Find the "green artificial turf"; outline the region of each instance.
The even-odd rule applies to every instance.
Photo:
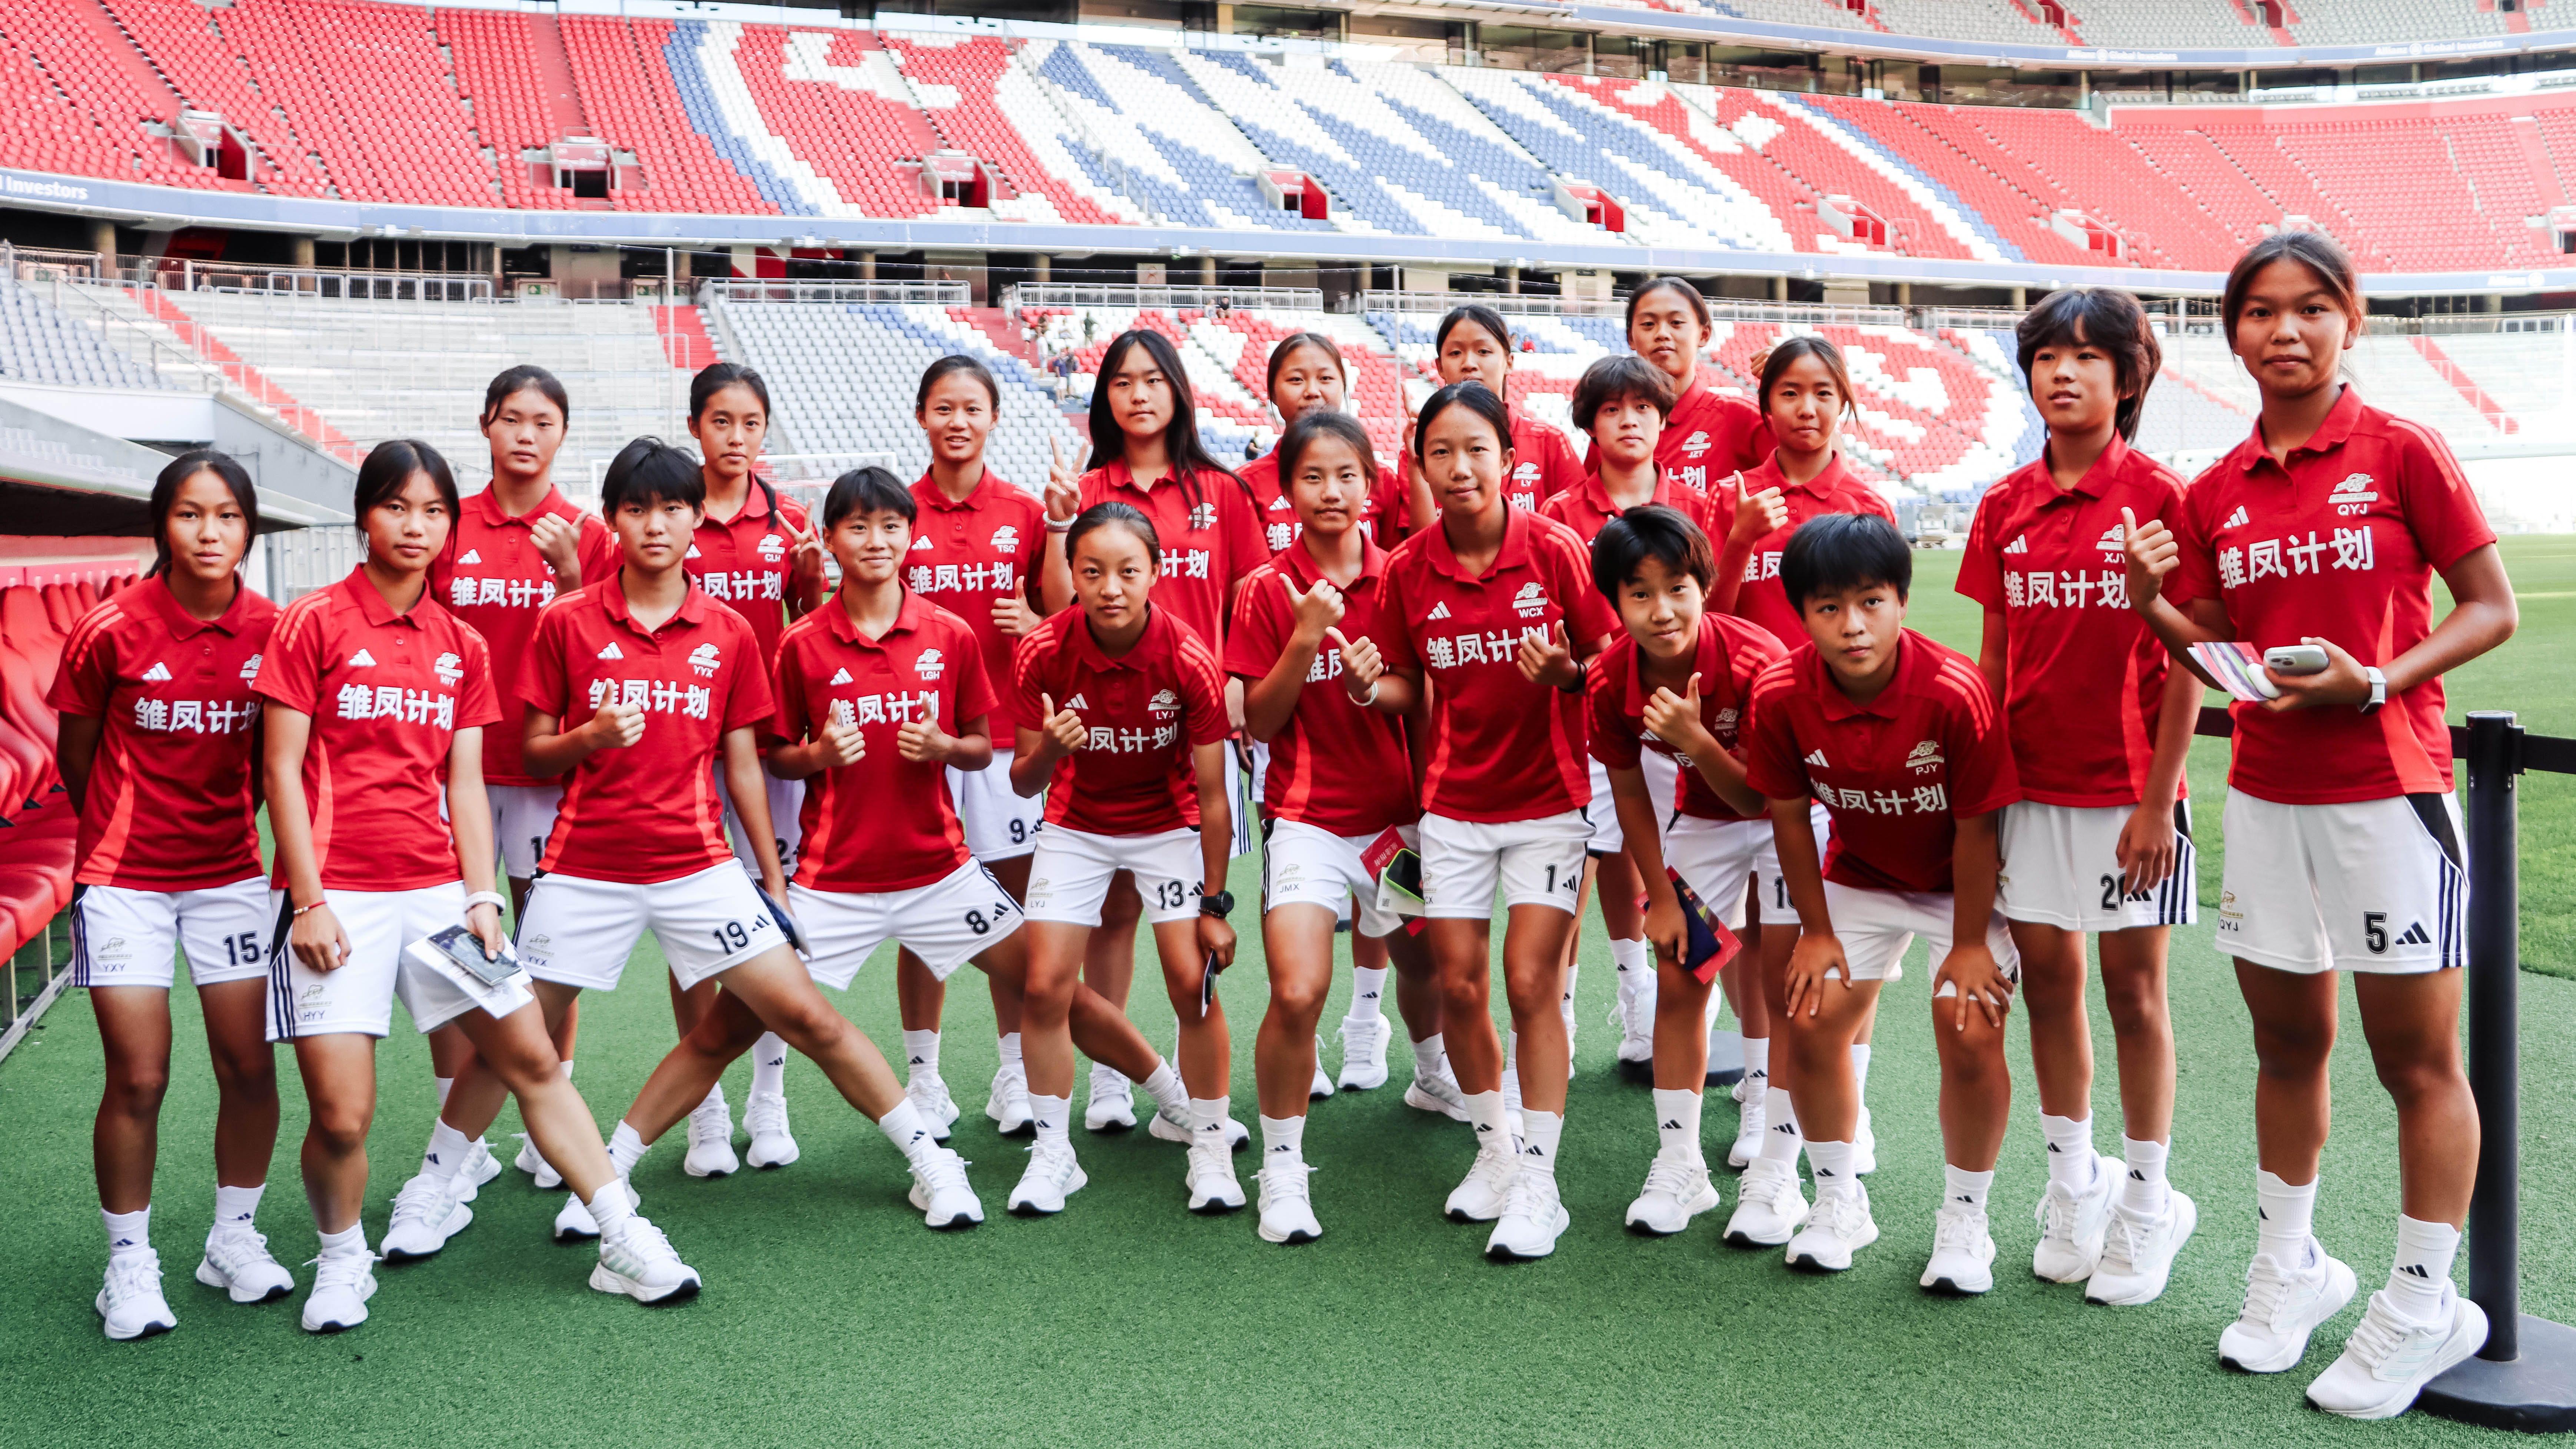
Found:
[[[990,1006],[973,972],[954,982],[944,1054],[947,1079],[968,1111],[955,1137],[993,1218],[972,1233],[933,1235],[904,1203],[898,1155],[799,1059],[788,1077],[803,1159],[790,1169],[703,1183],[681,1174],[676,1133],[637,1172],[644,1208],[707,1279],[700,1299],[652,1311],[583,1286],[592,1251],[547,1240],[560,1201],[509,1171],[483,1191],[475,1223],[436,1261],[382,1270],[369,1324],[334,1338],[304,1336],[292,1301],[240,1309],[188,1277],[213,1204],[208,1145],[213,1093],[192,996],[182,990],[155,1226],[179,1331],[135,1344],[104,1342],[90,1308],[102,1259],[87,1148],[100,1055],[85,996],[68,994],[0,1071],[0,1112],[14,1155],[0,1186],[13,1303],[0,1336],[0,1445],[470,1445],[1239,1443],[1977,1445],[2497,1442],[2426,1416],[2359,1426],[2306,1411],[2299,1392],[2350,1329],[2351,1309],[2321,1332],[2303,1373],[2251,1379],[2215,1364],[2252,1244],[2251,1062],[2244,1011],[2203,926],[2176,932],[2171,993],[2182,1066],[2172,1176],[2203,1210],[2166,1298],[2142,1310],[2099,1310],[2025,1272],[2043,1170],[2020,1030],[2014,1131],[1993,1193],[1999,1286],[1981,1301],[1931,1300],[1916,1288],[1940,1178],[1923,954],[1886,1000],[1870,1087],[1883,1164],[1870,1186],[1885,1238],[1840,1279],[1811,1279],[1717,1244],[1723,1209],[1674,1240],[1636,1239],[1618,1226],[1656,1144],[1646,1090],[1612,1072],[1611,972],[1596,921],[1587,933],[1578,1060],[1559,1176],[1574,1223],[1550,1261],[1500,1268],[1479,1258],[1485,1229],[1448,1225],[1437,1211],[1472,1155],[1464,1129],[1403,1107],[1396,1086],[1317,1104],[1306,1143],[1325,1239],[1297,1249],[1259,1243],[1249,1214],[1196,1218],[1182,1210],[1181,1150],[1143,1137],[1076,1137],[1092,1183],[1051,1221],[999,1214],[1024,1149],[996,1138],[978,1111],[994,1062]],[[2526,1310],[2576,1322],[2576,1219],[2550,1209],[2576,1193],[2576,1143],[2553,1109],[2576,1089],[2576,982],[2522,977]],[[2317,1229],[2371,1288],[2385,1273],[2397,1209],[2393,1118],[2349,1013]],[[648,939],[619,991],[586,1002],[577,1081],[606,1125],[671,1041],[660,961]],[[2576,733],[2564,599],[2527,598],[2523,637],[2459,681],[2462,703],[2516,705],[2535,728]],[[384,1044],[369,1235],[423,1146],[434,1103],[424,1045],[401,1031]],[[2527,947],[2565,963],[2567,782],[2527,786],[2524,831]],[[261,1222],[291,1267],[314,1250],[294,1168],[304,1112],[291,1058],[281,1058],[286,1119]],[[1265,997],[1256,942],[1224,983],[1236,1044],[1236,1115],[1251,1119],[1250,1043]],[[1974,618],[1947,589],[1955,555],[1923,555],[1915,622],[1958,646],[1973,646]],[[2518,588],[2547,595],[2576,576],[2576,539],[2509,540]],[[890,969],[880,960],[841,1004],[880,1043],[896,1036]],[[2097,1011],[2097,1140],[2117,1148],[2108,1030]],[[1170,1040],[1171,1009],[1148,988],[1133,1007],[1151,1036]],[[1734,1107],[1713,1093],[1704,1126],[1713,1156],[1732,1136]],[[2214,801],[2224,757],[2203,741],[2194,777]],[[2223,845],[2204,829],[2204,897],[2214,888]],[[748,1067],[726,1083],[739,1109]]]

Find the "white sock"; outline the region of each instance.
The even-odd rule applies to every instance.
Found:
[[[1945,1163],[1945,1205],[1953,1204],[1962,1205],[1980,1214],[1984,1213],[1994,1174],[1991,1169],[1982,1172],[1965,1170]]]
[[[150,1251],[149,1224],[151,1209],[148,1203],[145,1208],[126,1214],[109,1213],[102,1209],[101,1217],[107,1236],[112,1257],[130,1253]]]
[[[1186,1087],[1169,1061],[1157,1062],[1156,1068],[1141,1084],[1159,1111],[1186,1120],[1189,1108],[1189,1100]]]
[[[455,1078],[448,1076],[434,1077],[437,1101],[437,1109],[442,1112],[452,1090]]]
[[[1579,973],[1579,962],[1566,967],[1561,998],[1561,1010],[1571,1021]]]
[[[1796,1158],[1804,1145],[1800,1126],[1789,1090],[1775,1085],[1766,1089],[1764,1108],[1766,1127],[1761,1157],[1788,1165],[1794,1174]]]
[[[711,1105],[729,1113],[724,1091],[719,1080],[711,1089],[700,1105],[703,1108]]]
[[[2440,1323],[2442,1293],[2450,1284],[2452,1265],[2461,1237],[2459,1230],[2447,1224],[2420,1221],[2400,1214],[2396,1252],[2386,1291],[2393,1307],[2417,1323]]]
[[[1498,1090],[1463,1094],[1462,1101],[1476,1135],[1478,1150],[1509,1154],[1517,1151],[1517,1144],[1511,1136],[1506,1116],[1502,1093]]]
[[[880,1130],[904,1155],[908,1163],[918,1168],[924,1154],[936,1146],[917,1106],[907,1097],[876,1121]]]
[[[1280,1119],[1263,1115],[1258,1119],[1264,1146],[1264,1163],[1302,1164],[1302,1138],[1307,1119],[1303,1116]]]
[[[939,1079],[939,1061],[940,1033],[937,1029],[916,1031],[907,1029],[901,1032],[907,1067],[907,1082]]]
[[[1385,986],[1389,971],[1385,968],[1354,968],[1354,993],[1346,1019],[1363,1022],[1382,1019]]]
[[[255,1214],[264,1191],[264,1184],[247,1187],[233,1187],[219,1184],[216,1190],[216,1214],[209,1238],[229,1233],[255,1233]]]
[[[1552,1178],[1555,1174],[1559,1143],[1565,1120],[1563,1114],[1524,1108],[1523,1113],[1523,1138],[1519,1159],[1524,1168],[1537,1170]]]
[[[1008,1073],[1025,1075],[1021,1034],[1016,1031],[999,1035],[998,1039],[999,1059],[997,1075]]]
[[[1435,1080],[1440,1077],[1445,1056],[1445,1033],[1435,1033],[1430,1036],[1411,1043],[1415,1061],[1417,1079]]]
[[[1809,1139],[1805,1145],[1818,1195],[1830,1192],[1840,1195],[1848,1195],[1859,1190],[1859,1181],[1853,1170],[1856,1153],[1855,1143],[1849,1141],[1829,1142]]]
[[[2039,1121],[2045,1142],[2045,1159],[2050,1183],[2063,1185],[2069,1192],[2081,1194],[2093,1185],[2098,1165],[2093,1143],[2091,1118],[2074,1119],[2042,1112]]]
[[[1769,1082],[1768,1062],[1770,1042],[1768,1038],[1741,1037],[1741,1045],[1744,1064],[1745,1102],[1746,1106],[1755,1106],[1765,1100]]]
[[[2272,1173],[2257,1169],[2258,1220],[2258,1252],[2271,1254],[2287,1268],[2300,1269],[2308,1266],[2317,1181],[2295,1186],[2282,1181]]]
[[[787,1047],[783,1039],[774,1033],[764,1033],[755,1045],[751,1092],[754,1097],[765,1095],[783,1099],[784,1079]]]
[[[634,1216],[634,1199],[621,1178],[602,1185],[585,1204],[604,1242]]]
[[[1848,1049],[1855,1082],[1855,1099],[1865,1096],[1871,1059],[1871,1045],[1864,1043],[1855,1043]]]
[[[2130,1139],[2123,1136],[2125,1173],[2119,1205],[2137,1219],[2151,1219],[2161,1216],[2170,1200],[2166,1172],[2170,1144]]]
[[[564,1079],[568,1081],[572,1078],[574,1070],[574,1061],[570,1058],[564,1058],[561,1063]]]
[[[1517,1079],[1517,1053],[1518,1031],[1513,1029],[1506,1029],[1505,1036],[1506,1053],[1503,1068],[1503,1076],[1507,1079]]]
[[[1700,1137],[1703,1096],[1697,1089],[1653,1089],[1652,1096],[1660,1149],[1666,1153],[1680,1153],[1685,1161],[1704,1166]]]
[[[461,1168],[472,1147],[472,1141],[441,1118],[435,1122],[431,1139],[422,1161],[421,1174],[433,1178],[452,1178]]]
[[[1623,999],[1649,986],[1654,981],[1652,961],[1647,943],[1642,938],[1633,940],[1613,939],[1607,944],[1618,973],[1618,989]]]
[[[1029,1101],[1037,1142],[1069,1146],[1069,1098],[1045,1096],[1032,1092]]]
[[[1195,1137],[1204,1134],[1215,1134],[1222,1141],[1230,1116],[1230,1096],[1211,1099],[1188,1098],[1188,1107],[1191,1129]]]
[[[630,1179],[634,1170],[651,1148],[631,1125],[621,1119],[607,1146],[607,1154],[617,1175],[622,1179]]]
[[[366,1255],[369,1250],[364,1234],[363,1222],[336,1233],[317,1233],[320,1249],[318,1256],[325,1258]]]

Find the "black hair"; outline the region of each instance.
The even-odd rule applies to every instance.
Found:
[[[1416,462],[1420,463],[1432,421],[1438,414],[1453,405],[1465,406],[1486,420],[1495,433],[1498,445],[1507,450],[1511,445],[1510,418],[1503,401],[1479,380],[1471,380],[1444,385],[1422,404],[1417,416],[1414,439]]]
[[[1623,331],[1633,330],[1637,310],[1650,295],[1661,290],[1672,290],[1680,295],[1705,333],[1713,330],[1713,318],[1705,297],[1693,283],[1679,276],[1666,275],[1646,281],[1631,294],[1627,303]]]
[[[1125,455],[1126,435],[1118,423],[1109,400],[1107,382],[1123,366],[1129,352],[1141,346],[1165,378],[1173,398],[1173,414],[1164,436],[1172,477],[1193,509],[1203,501],[1199,473],[1223,476],[1240,490],[1248,504],[1253,500],[1249,489],[1235,472],[1222,466],[1208,451],[1196,425],[1194,396],[1185,365],[1174,343],[1163,333],[1138,327],[1121,333],[1109,343],[1099,366],[1088,419],[1092,450],[1086,469],[1097,469]]]
[[[636,438],[619,451],[606,470],[601,489],[601,513],[612,522],[626,504],[682,503],[703,514],[706,490],[701,466],[689,454],[652,436]]]
[[[2110,287],[2077,287],[2053,292],[2025,314],[2017,326],[2018,366],[2027,387],[2037,393],[2031,370],[2035,356],[2042,348],[2092,347],[2112,358],[2117,389],[2124,394],[2115,407],[2115,425],[2122,439],[2134,442],[2146,396],[2161,366],[2161,349],[2142,307],[2132,293]]]
[[[934,361],[923,372],[916,393],[915,411],[918,415],[926,406],[929,395],[935,384],[949,376],[962,373],[969,376],[987,391],[994,413],[998,417],[1000,398],[998,383],[989,370],[980,360],[966,354],[949,354]]]
[[[1608,523],[1596,537],[1592,549],[1592,576],[1597,589],[1615,605],[1623,586],[1639,575],[1642,562],[1651,559],[1661,562],[1668,570],[1688,574],[1705,590],[1712,586],[1715,574],[1714,552],[1706,535],[1686,514],[1665,505],[1648,504],[1630,508]]]
[[[1311,347],[1320,351],[1330,358],[1348,385],[1350,368],[1333,339],[1318,332],[1302,331],[1288,335],[1275,344],[1268,357],[1265,383],[1267,396],[1275,408],[1279,373],[1285,361],[1299,349]]]
[[[693,425],[701,418],[713,397],[727,387],[740,385],[754,393],[766,417],[774,417],[774,409],[764,380],[758,372],[744,363],[716,362],[694,374],[689,390],[688,417]],[[771,527],[785,528],[777,493],[773,485],[755,469],[750,476],[767,503]],[[703,483],[702,479],[697,506],[703,511]]]
[[[1601,356],[1586,368],[1573,391],[1571,405],[1572,419],[1586,434],[1593,433],[1600,410],[1613,402],[1639,396],[1651,402],[1662,417],[1669,421],[1675,399],[1670,378],[1660,369],[1635,353],[1617,353]]]
[[[2366,325],[2366,308],[2359,295],[2353,262],[2341,244],[2324,232],[2309,230],[2277,232],[2254,243],[2236,262],[2226,278],[2221,303],[2227,343],[2233,351],[2236,329],[2255,278],[2272,263],[2286,261],[2304,265],[2352,323],[2352,331],[2358,335]]]
[[[354,490],[353,511],[362,537],[366,515],[385,503],[399,497],[414,473],[427,473],[451,515],[456,514],[461,500],[450,467],[441,455],[427,443],[414,439],[392,439],[379,443],[360,464]]]
[[[1508,356],[1513,340],[1508,326],[1495,308],[1479,303],[1469,303],[1454,307],[1444,315],[1435,332],[1435,356],[1445,349],[1446,339],[1455,328],[1463,323],[1472,324],[1487,332]]]
[[[488,427],[497,416],[503,403],[511,396],[522,390],[536,390],[556,406],[568,425],[569,419],[568,395],[562,383],[547,369],[533,364],[521,364],[507,369],[495,376],[488,385],[478,426]]]
[[[1378,471],[1372,447],[1363,426],[1347,414],[1327,409],[1320,409],[1305,414],[1289,425],[1277,448],[1280,485],[1284,492],[1291,483],[1305,451],[1316,442],[1328,437],[1347,443],[1359,458],[1364,481],[1373,489],[1378,481]]]
[[[1827,337],[1813,334],[1789,336],[1752,359],[1752,367],[1760,375],[1756,404],[1767,417],[1771,392],[1789,366],[1800,359],[1812,357],[1825,367],[1841,399],[1840,417],[1856,416],[1856,400],[1841,349]]]
[[[168,522],[177,505],[177,495],[182,484],[199,472],[213,472],[228,488],[247,525],[246,546],[259,532],[259,516],[255,487],[245,467],[228,453],[209,448],[189,450],[173,459],[157,474],[147,503],[157,556],[146,577],[168,573],[172,560],[168,536]]]
[[[1159,571],[1161,560],[1159,540],[1150,518],[1130,504],[1112,501],[1097,504],[1081,513],[1071,524],[1066,536],[1065,553],[1069,561],[1077,551],[1080,543],[1089,533],[1106,526],[1122,526],[1136,536],[1146,547],[1150,563]]]
[[[886,468],[870,465],[844,472],[833,481],[822,506],[823,527],[827,532],[854,514],[896,513],[910,523],[917,522],[918,506],[913,494]]]
[[[1913,568],[1911,551],[1892,523],[1877,514],[1827,514],[1810,518],[1791,536],[1781,561],[1781,575],[1789,600],[1802,611],[1810,598],[1878,584],[1893,588],[1901,600],[1909,595]]]

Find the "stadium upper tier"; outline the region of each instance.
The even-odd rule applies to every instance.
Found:
[[[1250,233],[1371,235],[1493,247],[1552,245],[1973,260],[2006,265],[2222,271],[2243,244],[2294,217],[2334,233],[2377,273],[2542,267],[2560,256],[2548,215],[2570,199],[2561,168],[2576,167],[2576,94],[2326,107],[2122,107],[2105,127],[2089,113],[1895,102],[1545,73],[1374,62],[1292,50],[1274,54],[716,19],[645,19],[312,0],[17,0],[0,24],[13,104],[0,113],[0,166],[125,182],[389,205],[897,221],[976,220]],[[1904,4],[2027,27],[2012,4]],[[2200,13],[2183,5],[2139,6],[2108,15]],[[1823,0],[1725,0],[1782,10]]]

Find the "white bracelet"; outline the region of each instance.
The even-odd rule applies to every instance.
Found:
[[[1069,532],[1075,520],[1069,519],[1060,521],[1048,516],[1044,521],[1047,531],[1052,534],[1064,534]]]
[[[496,892],[487,890],[470,893],[466,899],[466,908],[469,912],[475,905],[490,904],[497,911],[506,909],[508,904],[506,898]]]
[[[1363,697],[1350,697],[1346,691],[1346,698],[1350,698],[1354,704],[1363,707],[1371,706],[1377,701],[1383,677],[1382,675],[1377,679],[1372,680],[1367,695]]]

